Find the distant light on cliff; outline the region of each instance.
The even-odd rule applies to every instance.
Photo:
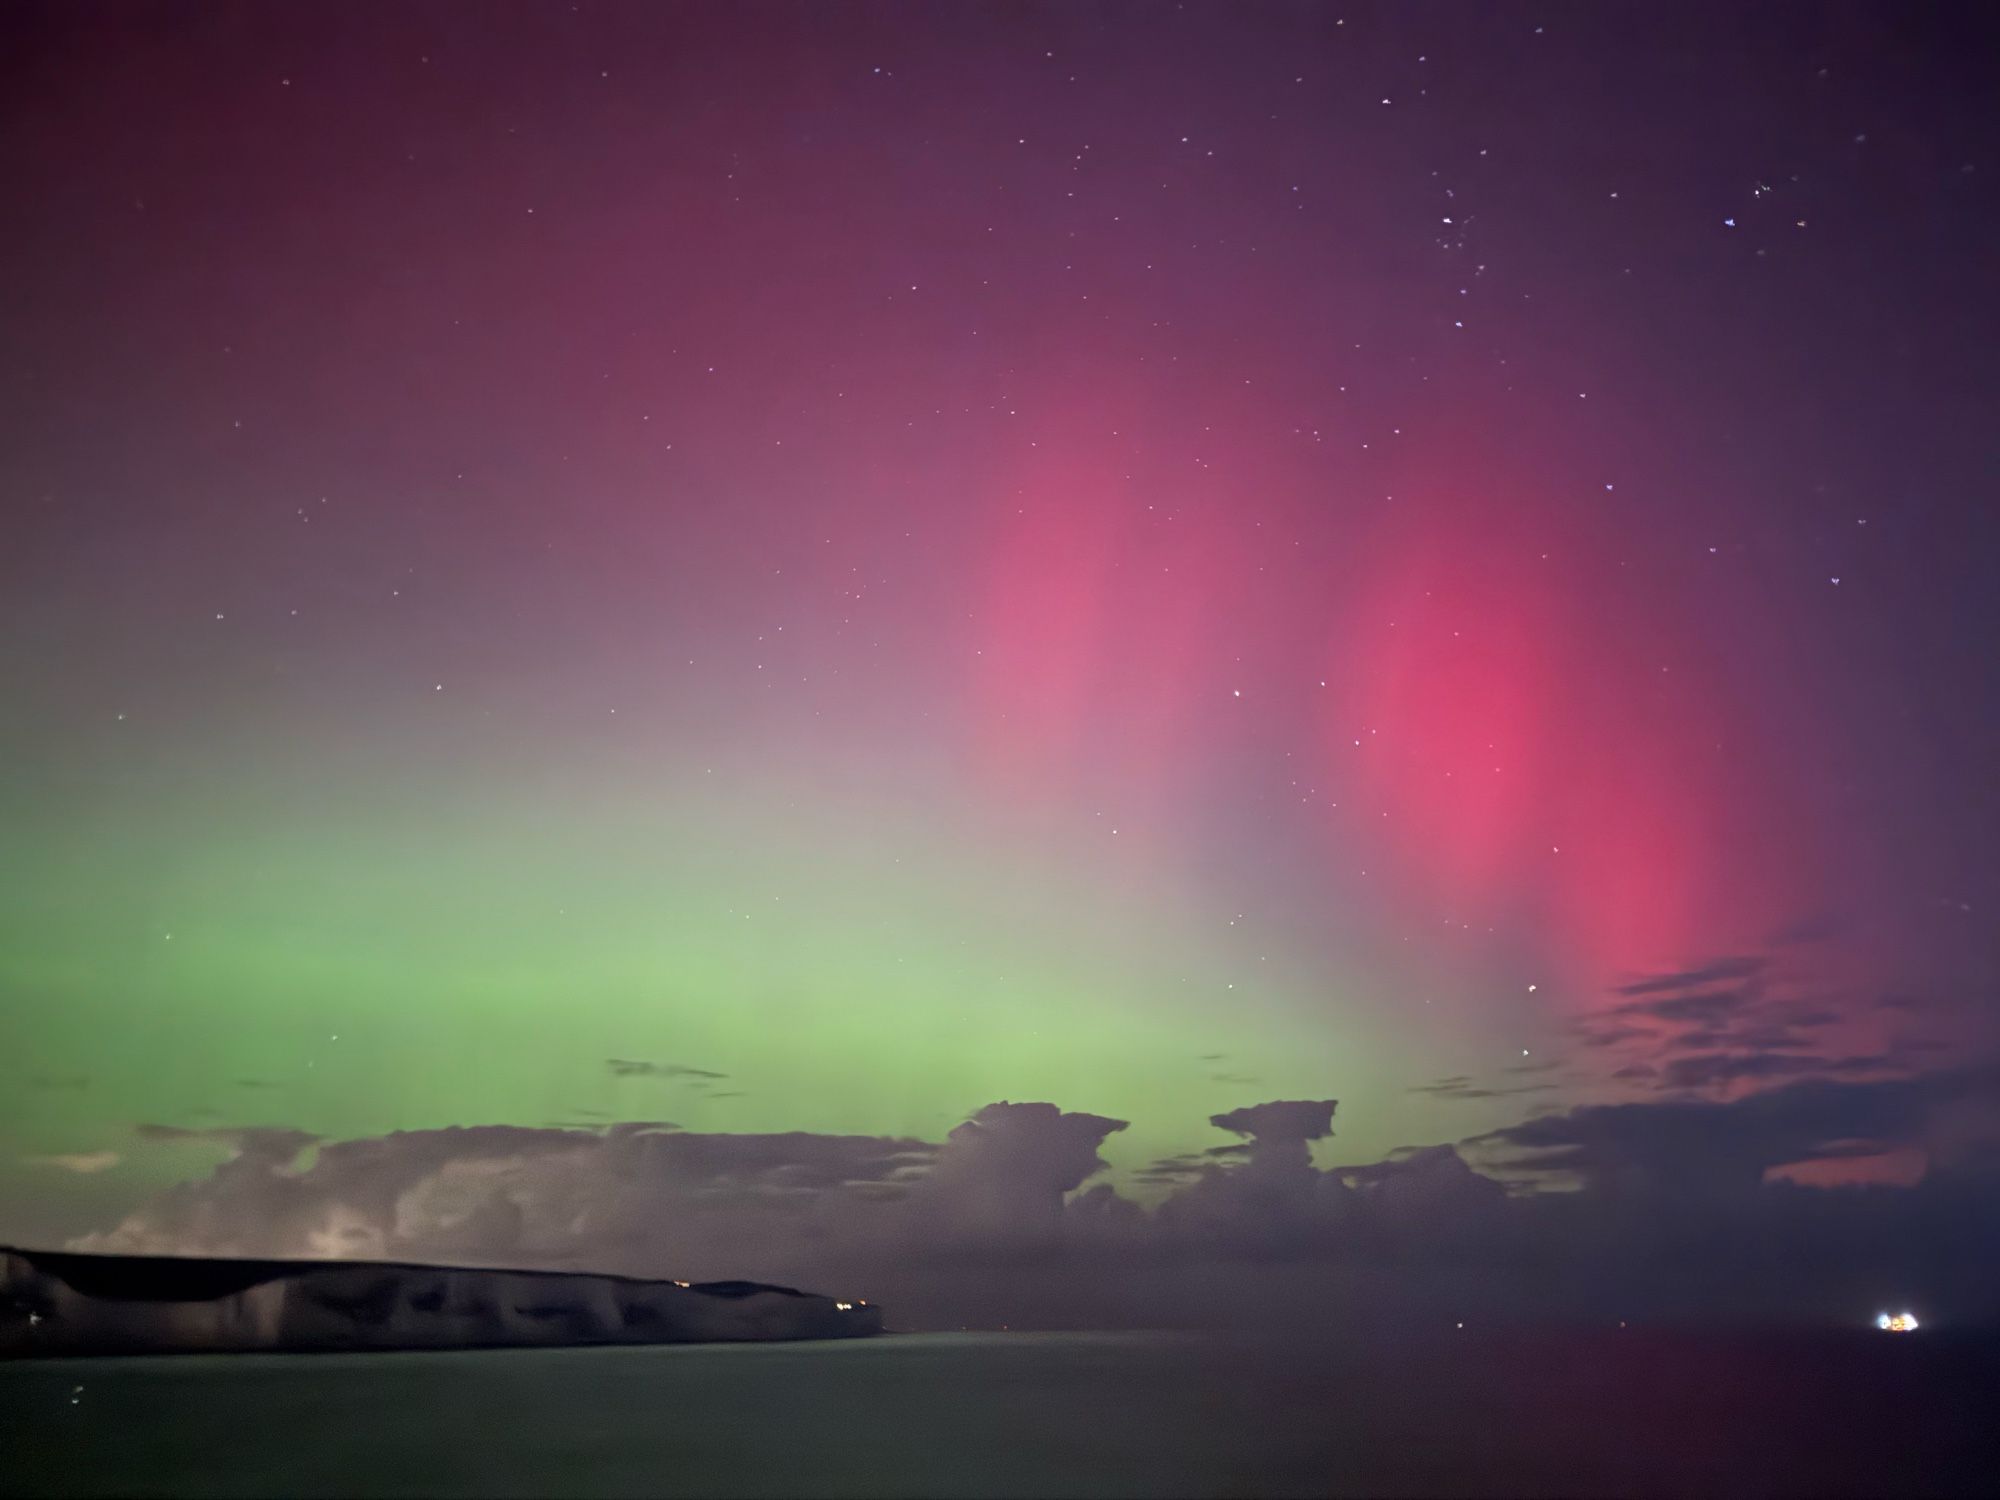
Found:
[[[839,1301],[834,1304],[837,1310],[845,1311],[853,1309],[855,1304],[843,1301]]]
[[[1876,1325],[1879,1330],[1897,1333],[1904,1333],[1916,1331],[1920,1325],[1913,1314],[1908,1311],[1892,1315],[1886,1312],[1879,1314],[1876,1320]]]

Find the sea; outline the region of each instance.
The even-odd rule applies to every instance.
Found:
[[[1447,1335],[1294,1341],[1148,1333],[934,1333],[840,1342],[366,1354],[242,1355],[19,1361],[0,1366],[0,1493],[59,1496],[987,1497],[1310,1496],[1967,1496],[2000,1494],[2000,1341],[1989,1336],[1741,1333],[1613,1328],[1546,1331],[1451,1329]]]

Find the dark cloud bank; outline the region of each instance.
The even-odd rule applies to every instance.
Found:
[[[1139,1177],[1146,1204],[1099,1182],[1101,1144],[1125,1122],[1039,1103],[991,1103],[939,1141],[813,1134],[697,1134],[650,1122],[585,1128],[467,1127],[328,1143],[281,1127],[199,1132],[233,1151],[208,1177],[172,1187],[79,1248],[158,1253],[373,1257],[592,1269],[699,1279],[747,1277],[852,1291],[892,1305],[899,1326],[1308,1325],[1300,1320],[1715,1317],[1852,1322],[1886,1303],[1919,1305],[1936,1322],[2000,1319],[2000,1069],[1981,1067],[1892,1080],[1799,1079],[1732,1101],[1681,1099],[1587,1107],[1378,1162],[1320,1170],[1310,1148],[1332,1133],[1335,1101],[1270,1101],[1211,1117],[1235,1141],[1155,1164]],[[1925,1175],[1913,1186],[1808,1187],[1779,1174],[1889,1152],[1920,1153]]]

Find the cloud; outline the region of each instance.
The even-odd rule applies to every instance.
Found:
[[[1291,1142],[1304,1143],[1332,1135],[1332,1118],[1337,1108],[1337,1101],[1329,1099],[1316,1101],[1273,1101],[1211,1116],[1210,1123],[1220,1129],[1251,1138],[1259,1146]]]
[[[1989,1066],[1913,1078],[1858,1081],[1807,1078],[1731,1100],[1664,1099],[1640,1103],[1587,1106],[1476,1136],[1475,1144],[1498,1150],[1510,1170],[1571,1175],[1599,1188],[1641,1188],[1687,1196],[1711,1196],[1755,1189],[1772,1168],[1827,1158],[1846,1142],[1871,1141],[1880,1150],[1922,1144],[1923,1133],[1937,1112],[1962,1100],[2000,1089],[2000,1070]]]
[[[176,1185],[78,1245],[97,1251],[408,1259],[598,1267],[699,1277],[796,1278],[816,1254],[996,1256],[1055,1246],[1061,1240],[1067,1197],[1106,1166],[1098,1148],[1125,1122],[1034,1103],[999,1102],[981,1109],[937,1143],[912,1139],[791,1132],[764,1134],[694,1133],[651,1121],[588,1127],[461,1127],[331,1142],[284,1128],[208,1129],[144,1124],[133,1133],[144,1144],[203,1142],[228,1146],[231,1154],[206,1177]],[[1096,1216],[1108,1222],[1120,1211],[1099,1198]]]
[[[1441,1097],[1457,1097],[1474,1088],[1471,1079],[1463,1074],[1434,1081],[1430,1084],[1410,1086],[1405,1092]]]
[[[769,1237],[868,1191],[901,1191],[911,1165],[928,1162],[939,1149],[922,1141],[808,1134],[708,1135],[681,1132],[661,1122],[622,1122],[592,1129],[498,1126],[455,1127],[328,1143],[302,1131],[273,1128],[199,1130],[147,1124],[134,1131],[145,1142],[211,1141],[231,1147],[231,1154],[208,1178],[176,1185],[142,1206],[114,1228],[85,1238],[82,1248],[121,1252],[320,1256],[623,1266],[702,1260],[705,1243]]]
[[[1453,1236],[1476,1223],[1484,1224],[1507,1199],[1507,1190],[1501,1183],[1476,1171],[1454,1145],[1443,1144],[1409,1150],[1382,1162],[1334,1169],[1334,1176],[1357,1194],[1359,1204],[1370,1216],[1377,1236],[1388,1230],[1400,1238],[1422,1237],[1432,1240]]]
[[[1617,1008],[1617,1014],[1640,1015],[1667,1022],[1684,1022],[1714,1025],[1731,1021],[1756,1002],[1758,991],[1752,985],[1718,990],[1694,990],[1631,1002]]]
[[[158,1123],[142,1123],[134,1126],[134,1134],[139,1140],[156,1143],[177,1142],[201,1142],[224,1145],[235,1155],[288,1162],[322,1138],[317,1135],[287,1127],[271,1126],[234,1127],[187,1127]]]
[[[1099,1149],[1108,1135],[1128,1128],[1125,1121],[1083,1113],[1067,1113],[1048,1103],[1012,1103],[1003,1101],[986,1106],[953,1130],[914,1186],[913,1206],[958,1250],[1050,1245],[1058,1239],[1065,1196],[1108,1166]]]
[[[1517,1095],[1552,1091],[1556,1085],[1547,1081],[1479,1084],[1469,1075],[1452,1075],[1427,1084],[1409,1087],[1406,1092],[1449,1101],[1480,1101]],[[1501,1074],[1510,1079],[1544,1074],[1562,1067],[1560,1061],[1545,1061],[1529,1064],[1512,1065],[1501,1069]]]
[[[1615,993],[1628,996],[1642,996],[1686,990],[1696,987],[1720,982],[1751,979],[1761,974],[1768,966],[1769,960],[1763,957],[1744,956],[1716,960],[1689,970],[1650,975],[1615,988]]]
[[[1581,1045],[1595,1049],[1612,1049],[1636,1042],[1647,1042],[1657,1039],[1658,1033],[1652,1029],[1624,1024],[1607,1024],[1597,1016],[1586,1016],[1579,1019],[1572,1028],[1577,1040]]]
[[[1210,1117],[1233,1144],[1161,1158],[1134,1174],[1129,1191],[1106,1181],[1102,1147],[1126,1122],[1040,1102],[994,1102],[937,1140],[809,1133],[700,1133],[637,1120],[582,1128],[474,1126],[330,1142],[287,1128],[141,1127],[140,1145],[208,1141],[230,1151],[209,1173],[155,1195],[78,1247],[132,1252],[343,1257],[580,1268],[688,1279],[745,1277],[852,1292],[892,1304],[899,1326],[1241,1322],[1320,1327],[1387,1315],[1671,1315],[1725,1306],[1764,1317],[1781,1308],[1840,1317],[1881,1295],[1928,1296],[1966,1316],[2000,1304],[1989,1270],[2000,1248],[2000,1072],[1991,1066],[1905,1078],[1790,1078],[1731,1101],[1671,1098],[1552,1111],[1462,1143],[1409,1147],[1383,1160],[1316,1169],[1309,1148],[1332,1134],[1335,1100],[1269,1100]],[[1865,1177],[1891,1155],[1918,1163],[1914,1187],[1836,1188],[1788,1180],[1793,1170]]]
[[[1208,1164],[1206,1153],[1183,1153],[1157,1159],[1136,1171],[1135,1176],[1143,1182],[1180,1184],[1201,1174]]]
[[[683,1129],[677,1122],[662,1120],[636,1120],[612,1122],[600,1118],[596,1120],[585,1119],[545,1121],[546,1128],[602,1133],[613,1130],[676,1131]]]
[[[607,1069],[615,1077],[652,1077],[670,1079],[724,1080],[730,1076],[725,1073],[677,1064],[638,1060],[612,1058],[606,1060]]]
[[[1645,976],[1618,987],[1619,1003],[1575,1018],[1569,1029],[1576,1042],[1606,1063],[1606,1078],[1653,1096],[1695,1095],[1721,1099],[1752,1086],[1815,1078],[1842,1080],[1920,1071],[1936,1049],[1896,1025],[1892,1015],[1904,1006],[1876,1007],[1876,1020],[1798,988],[1763,957],[1732,957],[1672,973]]]
[[[96,1174],[118,1165],[123,1159],[119,1153],[107,1150],[93,1152],[46,1155],[22,1158],[27,1164],[49,1166],[84,1175]]]
[[[1741,1053],[1704,1053],[1670,1059],[1653,1073],[1670,1088],[1696,1090],[1749,1080],[1763,1081],[1802,1076],[1843,1075],[1881,1071],[1895,1066],[1892,1059],[1883,1054],[1837,1058],[1772,1051]]]
[[[1497,1087],[1475,1085],[1466,1077],[1442,1079],[1432,1084],[1411,1087],[1407,1092],[1426,1095],[1437,1099],[1477,1101],[1526,1094],[1552,1091],[1557,1085],[1549,1082],[1519,1084]],[[1557,1065],[1549,1064],[1525,1069],[1512,1068],[1503,1070],[1509,1073],[1545,1071]]]

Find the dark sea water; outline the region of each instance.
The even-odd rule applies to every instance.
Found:
[[[17,1362],[0,1368],[0,1492],[35,1495],[630,1496],[1777,1495],[2000,1495],[2000,1344],[1950,1336],[1723,1336],[1608,1330],[1539,1335],[1470,1333],[1312,1348],[1152,1334],[922,1334],[843,1343],[351,1355],[225,1356]]]

